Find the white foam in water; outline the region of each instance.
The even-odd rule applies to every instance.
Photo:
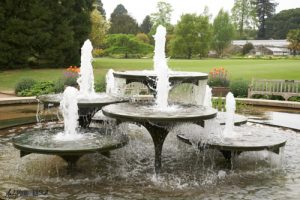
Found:
[[[207,85],[206,84],[205,96],[204,103],[203,105],[207,107],[212,108],[212,88],[211,88]]]
[[[93,98],[94,95],[95,97],[94,82],[94,78],[92,62],[93,57],[92,56],[92,52],[93,48],[92,44],[90,40],[86,40],[84,44],[81,49],[81,63],[79,77],[77,81],[79,85],[80,88],[79,93],[79,98]]]
[[[170,88],[168,69],[167,60],[165,56],[165,52],[166,32],[166,28],[160,25],[157,29],[156,33],[154,36],[155,40],[154,61],[154,71],[155,71],[157,75],[156,90],[157,93],[156,98],[157,109],[159,110],[163,110],[167,108],[168,106],[168,96]]]
[[[76,140],[82,138],[82,135],[77,133],[78,121],[79,116],[78,113],[78,108],[77,101],[78,91],[76,88],[72,87],[67,87],[64,92],[63,95],[62,101],[60,103],[60,109],[63,115],[64,121],[64,132],[61,132],[55,135],[54,138],[56,140],[65,141]]]
[[[225,128],[223,132],[223,136],[229,138],[233,138],[237,137],[237,135],[235,131],[233,130],[234,128],[234,116],[236,108],[236,104],[235,99],[232,93],[230,91],[226,96],[226,112],[225,117],[226,115],[225,124]]]
[[[109,69],[106,75],[106,93],[109,94],[115,95],[114,94],[116,93],[114,84],[115,82],[113,73],[114,71],[113,69]]]

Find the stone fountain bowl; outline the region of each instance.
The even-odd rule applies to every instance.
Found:
[[[95,96],[87,98],[78,98],[78,104],[79,108],[84,107],[101,107],[109,104],[122,102],[129,101],[126,99],[117,97],[109,95],[105,93],[96,93]],[[62,100],[62,95],[60,92],[59,94],[55,94],[43,95],[37,97],[37,98],[41,103],[50,104],[54,104],[52,105],[57,106],[59,105],[61,100]]]
[[[222,138],[218,137],[215,133],[201,134],[197,135],[193,134],[189,134],[188,132],[178,134],[177,137],[180,141],[191,145],[196,144],[200,150],[209,149],[214,149],[218,150],[223,154],[226,159],[230,159],[233,154],[238,155],[243,152],[248,151],[259,151],[266,150],[278,154],[280,153],[280,148],[285,146],[287,141],[286,137],[269,128],[265,126],[245,125],[246,126],[235,127],[234,131],[237,135],[233,137],[226,137]]]
[[[12,142],[15,148],[19,149],[21,152],[21,157],[31,153],[46,154],[57,155],[65,159],[66,156],[75,156],[79,157],[85,154],[99,152],[108,152],[112,150],[120,148],[124,146],[128,143],[128,138],[125,134],[119,133],[116,130],[107,128],[91,128],[85,129],[81,128],[78,132],[84,136],[78,140],[60,141],[53,138],[58,133],[64,131],[62,127],[54,127],[56,128],[46,129],[29,130],[13,138]]]
[[[217,113],[215,109],[202,106],[198,105],[186,104],[174,104],[165,109],[161,109],[157,108],[155,104],[146,102],[144,103],[136,103],[121,103],[113,104],[103,107],[102,111],[104,115],[109,117],[127,121],[146,122],[168,122],[166,123],[175,122],[200,122],[204,120],[209,119],[216,117]]]
[[[92,119],[92,118],[96,112],[102,109],[102,107],[111,104],[123,102],[127,102],[129,100],[125,98],[121,98],[109,95],[105,93],[96,93],[96,94],[88,98],[78,98],[78,104],[79,124],[80,126],[86,128],[88,127]],[[62,99],[62,94],[51,94],[49,95],[42,95],[37,97],[38,101],[42,103],[44,107],[48,108],[54,106],[59,106]]]

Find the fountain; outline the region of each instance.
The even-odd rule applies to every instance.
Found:
[[[84,102],[89,106],[95,106],[95,110],[101,109],[103,104],[96,105],[102,98],[82,95],[82,98],[73,98],[81,93],[74,88],[66,88],[64,95],[52,96],[52,102],[45,99],[44,104],[53,103],[61,108],[64,116],[64,127],[56,123],[51,124],[47,123],[45,128],[41,128],[39,124],[34,127],[19,128],[14,127],[8,130],[7,136],[0,137],[0,199],[14,189],[48,188],[49,192],[46,198],[55,199],[109,199],[120,198],[137,199],[176,198],[193,199],[198,198],[221,199],[254,199],[258,197],[280,199],[298,197],[299,172],[300,160],[297,153],[300,147],[300,139],[296,133],[292,131],[246,123],[247,119],[238,120],[232,108],[235,104],[234,99],[229,97],[227,113],[221,114],[212,108],[210,90],[206,87],[207,75],[200,73],[175,72],[165,68],[161,74],[157,74],[161,67],[167,66],[163,48],[155,48],[155,71],[114,72],[110,70],[107,75],[107,96],[122,95],[123,89],[121,85],[136,81],[146,84],[152,91],[156,98],[155,102],[142,103],[137,101],[129,103],[122,102],[104,106],[102,111],[106,116],[116,119],[117,129],[110,127],[103,128],[95,127],[84,128],[80,119],[83,115]],[[161,92],[160,84],[155,83],[162,80],[164,85],[162,91],[166,91],[178,84],[185,83],[194,84],[194,104],[179,103],[168,101],[168,95]],[[269,165],[265,161],[272,161],[286,144],[285,134],[289,140],[286,146],[286,154],[288,158],[288,168],[284,171]],[[241,154],[237,166],[238,170],[224,168],[222,153],[226,160],[231,160],[232,156]],[[37,154],[56,155],[68,162],[68,169],[74,169],[76,162],[79,169],[76,174],[70,177],[62,165],[61,159]],[[164,47],[163,37],[155,37],[157,47]],[[179,132],[183,136],[180,140],[193,145],[192,147],[178,143],[177,136]],[[10,145],[11,138],[14,147],[20,150],[21,157],[32,154],[25,159],[18,159],[18,152]],[[161,170],[163,145],[164,147],[164,170]],[[114,149],[109,158],[95,152],[99,152],[105,154]],[[157,36],[163,36],[165,31],[160,26]],[[232,126],[227,128],[226,138],[222,133],[224,126]],[[263,156],[257,156],[256,151],[267,150],[262,152]],[[161,176],[153,176],[153,161],[155,172]],[[132,123],[144,126],[146,129],[132,125]],[[221,130],[221,135],[217,134],[216,128]],[[130,145],[124,146],[130,137]],[[217,153],[209,150],[219,150],[222,154]],[[86,154],[91,154],[85,156],[77,163],[80,157]],[[153,144],[155,153],[154,158],[152,154]],[[81,126],[77,127],[77,118]],[[44,97],[38,97],[42,102]],[[120,80],[113,81],[113,77]],[[128,137],[120,132],[127,133]],[[236,135],[232,136],[232,130]]]
[[[73,169],[80,157],[86,154],[99,152],[107,155],[108,152],[115,149],[120,148],[127,144],[128,138],[124,134],[120,134],[115,130],[111,128],[102,129],[90,128],[82,128],[78,130],[78,108],[77,103],[78,89],[71,87],[67,87],[63,93],[63,97],[60,103],[60,108],[63,114],[64,120],[64,128],[57,126],[44,129],[30,130],[19,135],[13,138],[13,143],[14,147],[20,150],[21,157],[32,153],[56,155],[64,159],[68,164],[68,169]]]
[[[195,141],[199,141],[198,148],[202,150],[207,149],[217,149],[222,153],[226,160],[230,161],[232,157],[240,154],[246,151],[258,151],[267,150],[274,153],[279,154],[280,152],[280,148],[285,146],[286,142],[286,138],[279,134],[271,132],[265,131],[260,127],[259,129],[251,127],[245,126],[239,126],[245,122],[247,118],[240,117],[235,114],[235,109],[236,103],[232,93],[230,91],[226,97],[226,113],[221,115],[221,121],[219,117],[219,124],[223,125],[226,124],[222,132],[222,138],[215,137],[216,133],[212,132],[207,132],[202,135],[200,135],[196,139],[195,136],[190,136],[186,133],[181,133],[177,135],[178,139],[188,144],[192,145]],[[205,137],[205,145],[203,145],[201,141]],[[221,122],[224,120],[225,115],[225,123]],[[235,127],[234,125],[236,125],[240,127]]]
[[[122,147],[128,142],[128,138],[122,134],[118,134],[112,127],[99,129],[93,128],[87,128],[91,121],[93,115],[104,106],[113,103],[124,102],[124,99],[114,97],[110,94],[113,94],[113,90],[111,87],[108,95],[105,93],[97,94],[94,90],[94,76],[91,61],[92,63],[92,44],[88,39],[84,44],[81,50],[81,69],[78,83],[80,88],[79,92],[76,88],[68,87],[66,88],[63,94],[47,95],[39,96],[38,99],[41,102],[47,107],[50,105],[59,105],[64,118],[64,130],[60,127],[56,127],[49,129],[42,129],[34,131],[29,131],[17,136],[13,140],[13,145],[20,150],[21,157],[33,153],[58,155],[68,162],[69,168],[73,168],[80,157],[85,154],[90,153],[101,152],[107,155],[110,150]],[[78,131],[78,123],[82,127]]]
[[[154,63],[157,80],[156,85],[157,87],[156,100],[155,104],[150,103],[146,104],[136,103],[121,103],[105,106],[102,110],[103,114],[109,117],[117,119],[117,124],[124,122],[132,122],[141,124],[148,130],[153,140],[155,152],[155,161],[154,165],[156,174],[160,173],[161,165],[161,154],[164,141],[169,132],[169,128],[180,122],[191,122],[200,123],[204,120],[214,118],[217,113],[215,109],[198,105],[176,104],[168,105],[169,75],[169,70],[167,66],[164,49],[165,45],[165,39],[166,31],[164,27],[158,26],[155,38],[155,54],[154,58],[155,64]],[[201,77],[202,78],[207,76],[200,75],[196,75],[197,78]],[[182,77],[188,78],[183,75]]]
[[[123,102],[128,101],[124,98],[116,97],[112,91],[113,86],[110,84],[109,90],[105,93],[95,93],[94,86],[94,78],[92,64],[92,45],[90,41],[91,40],[87,40],[82,47],[81,52],[81,60],[80,75],[78,79],[79,88],[79,94],[77,95],[79,119],[79,125],[84,128],[88,127],[95,113],[100,110],[104,106],[109,104]],[[60,102],[62,98],[62,94],[56,94],[52,95],[42,95],[37,97],[38,101],[43,104],[43,107],[46,108],[54,106],[59,106]],[[111,71],[107,72],[111,74]]]

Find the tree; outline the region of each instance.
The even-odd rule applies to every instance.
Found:
[[[242,38],[245,34],[244,30],[247,29],[254,29],[256,26],[256,16],[254,4],[253,5],[252,0],[235,0],[234,5],[231,11],[232,13],[232,17],[231,17],[234,23],[237,28],[239,33],[239,37]]]
[[[107,40],[107,44],[108,48],[104,50],[108,54],[124,54],[124,58],[128,58],[130,56],[128,55],[137,54],[145,54],[149,53],[153,51],[153,46],[144,43],[139,41],[134,35],[128,34],[112,34],[108,36]]]
[[[258,22],[259,26],[257,36],[258,39],[266,39],[266,20],[274,15],[277,4],[278,5],[277,3],[273,3],[273,0],[256,0],[255,4],[256,8],[257,18],[258,16]]]
[[[201,16],[203,15],[198,16],[195,14],[184,14],[178,23],[175,28],[174,37],[171,41],[171,55],[177,57],[185,57],[189,59],[194,55],[198,55],[201,57],[207,56],[209,50],[209,46],[211,39],[211,33],[212,35],[211,27],[209,23],[209,18],[206,16]]]
[[[136,34],[139,30],[138,25],[135,19],[131,17],[125,7],[121,4],[119,4],[115,9],[111,15],[111,16],[110,20],[111,24],[109,31],[109,33],[114,34],[122,33],[123,34]]]
[[[233,23],[232,25],[229,18],[229,14],[221,9],[218,14],[214,20],[213,25],[213,42],[212,40],[213,47],[216,51],[218,55],[222,57],[224,49],[230,44],[233,37],[234,32],[234,28]]]
[[[300,29],[292,29],[294,30],[290,30],[287,35],[287,39],[290,43],[288,47],[293,53],[294,57],[300,50]]]
[[[154,35],[155,31],[156,33],[156,28],[160,25],[161,25],[167,28],[167,30],[172,27],[171,22],[171,15],[173,11],[172,7],[170,3],[160,1],[160,2],[157,3],[157,6],[158,12],[154,13],[151,14],[151,20],[153,25],[151,31],[151,35]]]
[[[98,10],[103,17],[105,20],[106,18],[106,13],[103,7],[103,4],[101,0],[94,0],[93,6]]]
[[[267,19],[266,23],[267,27],[266,32],[266,36],[267,38],[280,39],[286,39],[287,33],[288,35],[289,30],[294,29],[300,29],[300,7],[295,9],[284,10],[276,14],[272,17]]]
[[[245,55],[249,53],[253,48],[254,50],[254,45],[252,43],[248,43],[248,41],[244,46],[243,44],[242,53],[244,55]]]
[[[17,68],[31,66],[39,67],[43,66],[52,67],[64,67],[70,65],[78,65],[80,60],[80,50],[81,46],[88,36],[90,31],[90,20],[89,16],[92,8],[92,0],[76,0],[46,1],[30,0],[26,1],[18,0],[12,0],[10,1],[0,1],[0,22],[1,26],[0,33],[0,66],[7,68]]]
[[[147,34],[151,31],[152,25],[151,19],[149,15],[147,15],[144,19],[140,27],[141,32],[145,33],[146,34]]]
[[[94,48],[99,48],[104,45],[105,36],[107,32],[109,27],[107,23],[104,19],[103,17],[97,9],[94,9],[91,13],[91,24],[92,22],[91,32],[89,37],[92,43]]]

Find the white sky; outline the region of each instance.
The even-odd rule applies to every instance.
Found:
[[[128,11],[130,15],[134,17],[140,25],[145,17],[145,16],[157,11],[156,8],[157,2],[162,1],[169,2],[172,6],[173,10],[171,22],[174,24],[176,24],[182,14],[187,13],[197,13],[199,14],[203,12],[205,6],[208,6],[209,10],[213,17],[217,15],[218,11],[222,8],[227,11],[230,11],[233,6],[234,0],[102,0],[106,14],[107,18],[110,18],[110,15],[118,4],[123,4]],[[282,10],[294,8],[300,8],[300,0],[277,0],[275,1],[280,4],[276,8],[276,13]]]

